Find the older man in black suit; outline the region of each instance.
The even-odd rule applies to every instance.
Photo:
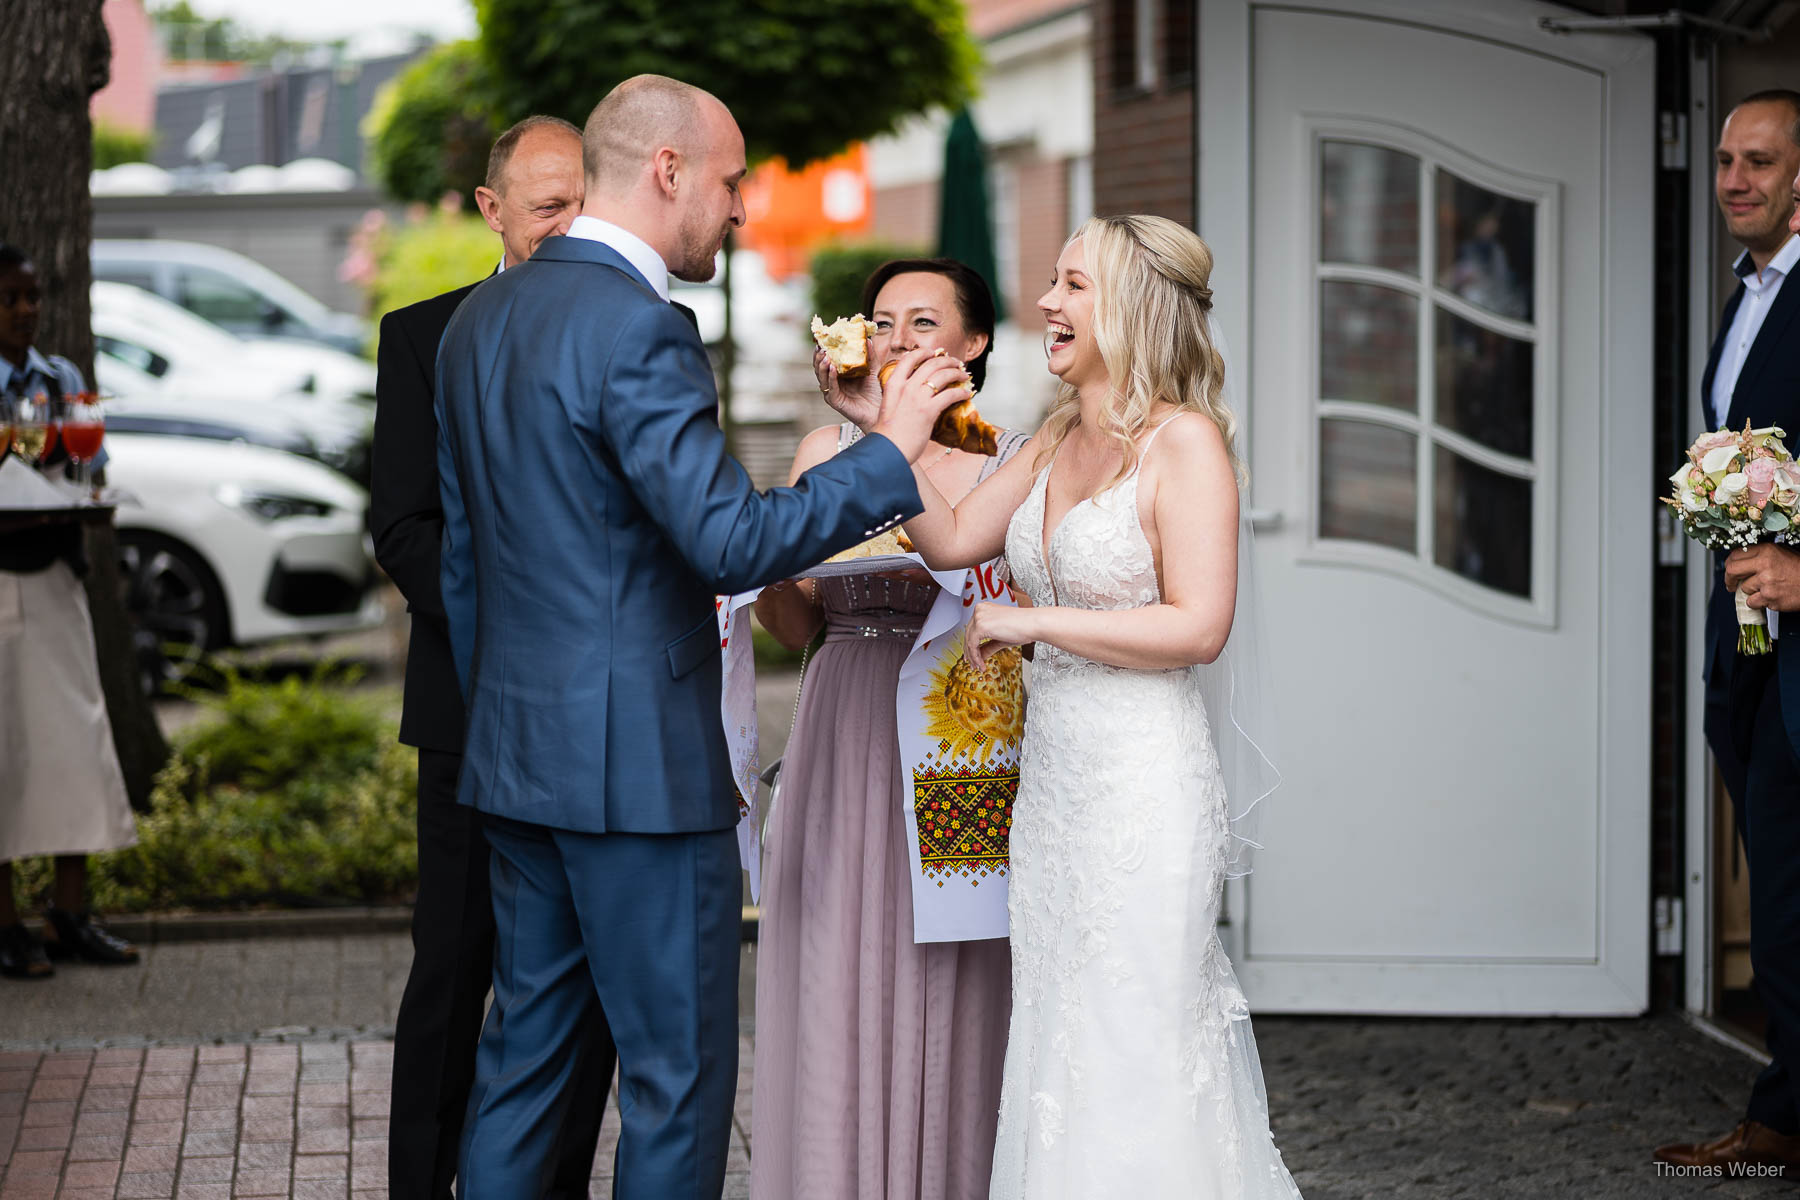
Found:
[[[1710,1142],[1660,1146],[1656,1159],[1681,1166],[1725,1169],[1754,1163],[1800,1173],[1800,618],[1771,618],[1775,652],[1756,656],[1737,654],[1733,592],[1741,592],[1751,607],[1800,614],[1800,552],[1766,544],[1717,560],[1707,620],[1705,733],[1733,799],[1749,870],[1752,957],[1756,987],[1766,1009],[1770,1063],[1754,1082],[1745,1117],[1732,1131]],[[1791,439],[1800,434],[1800,284],[1787,281],[1800,265],[1800,91],[1769,91],[1747,97],[1728,115],[1716,153],[1716,195],[1731,234],[1745,249],[1732,266],[1741,283],[1726,306],[1706,369],[1702,398],[1711,428],[1780,425]]]
[[[489,851],[478,812],[455,802],[464,736],[464,709],[452,658],[439,582],[443,521],[437,469],[437,429],[433,406],[437,347],[454,312],[479,283],[388,313],[380,327],[374,467],[368,522],[378,560],[407,601],[412,620],[400,740],[419,749],[418,792],[419,886],[412,926],[414,959],[397,1018],[389,1138],[389,1193],[397,1200],[449,1200],[493,961],[494,927],[489,888]],[[546,237],[564,234],[581,209],[584,192],[580,130],[554,117],[529,117],[503,133],[492,148],[484,187],[476,190],[477,205],[504,248],[496,273],[527,261]],[[590,1030],[573,1103],[561,1131],[552,1197],[585,1198],[616,1051],[603,1023]]]

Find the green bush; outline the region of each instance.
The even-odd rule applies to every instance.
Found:
[[[472,190],[483,182],[491,144],[504,127],[493,100],[489,74],[474,41],[443,44],[410,65],[378,93],[362,126],[369,149],[371,174],[397,199],[435,204],[447,191],[457,194],[465,206],[473,207]]]
[[[92,125],[93,157],[93,170],[101,170],[125,163],[148,161],[154,140],[152,132],[131,130],[96,119]]]
[[[199,697],[216,718],[177,738],[170,763],[157,778],[149,814],[138,817],[138,845],[90,860],[90,903],[111,912],[367,903],[402,899],[416,887],[416,752],[395,742],[395,728],[376,700],[346,689],[355,676],[324,667],[310,678],[263,683],[228,674],[221,693]],[[31,896],[49,887],[49,860],[18,864],[23,895]]]
[[[500,240],[478,215],[449,214],[439,209],[422,219],[385,234],[370,295],[370,309],[374,322],[390,311],[475,282],[491,272],[501,256]]]
[[[920,248],[883,243],[830,244],[814,252],[810,261],[813,310],[828,322],[857,313],[862,307],[861,293],[865,282],[878,266],[893,259],[919,257],[928,253]]]

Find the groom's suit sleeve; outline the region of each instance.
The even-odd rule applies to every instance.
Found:
[[[794,574],[923,510],[910,466],[896,446],[884,436],[869,436],[801,476],[794,486],[758,493],[743,468],[729,456],[715,417],[716,396],[710,367],[695,329],[668,304],[644,306],[621,332],[607,372],[599,427],[638,499],[694,572],[714,591],[731,595]]]

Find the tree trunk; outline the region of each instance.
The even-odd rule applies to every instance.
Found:
[[[36,266],[44,296],[38,348],[68,357],[91,381],[94,350],[90,322],[92,207],[88,184],[93,150],[88,98],[110,78],[110,41],[101,18],[102,0],[4,0],[6,33],[0,42],[0,124],[0,237],[23,250]]]
[[[102,0],[4,0],[6,31],[0,42],[0,189],[0,237],[20,248],[35,265],[44,296],[37,346],[46,352],[66,356],[92,381],[94,346],[90,321],[92,206],[88,183],[93,154],[88,100],[109,78],[111,45],[102,17]],[[116,540],[110,524],[89,528],[86,537],[91,566],[87,588],[108,711],[129,794],[135,806],[146,805],[152,779],[168,754],[149,702],[138,686],[130,626],[119,581]]]
[[[736,454],[736,426],[734,408],[734,382],[736,351],[733,316],[732,260],[736,246],[735,231],[728,231],[724,243],[724,264],[721,283],[723,291],[723,325],[718,386],[719,415],[728,453]]]

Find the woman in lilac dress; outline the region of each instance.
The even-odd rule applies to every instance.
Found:
[[[913,936],[912,880],[896,709],[897,678],[938,591],[927,572],[804,580],[767,589],[756,602],[757,619],[784,644],[798,649],[824,628],[825,640],[805,674],[795,725],[784,757],[780,801],[770,816],[757,964],[751,1200],[973,1200],[987,1196],[1010,1006],[1010,959],[1005,939],[915,944]],[[941,349],[965,363],[979,388],[994,330],[993,299],[978,273],[950,259],[892,261],[874,272],[864,290],[864,310],[876,324],[869,355],[873,367],[916,348]],[[1025,441],[1009,432],[994,458],[934,447],[921,464],[945,495],[963,496]],[[800,444],[792,470],[795,477],[861,436],[854,424],[816,429]],[[840,386],[828,366],[819,362],[821,388]]]

